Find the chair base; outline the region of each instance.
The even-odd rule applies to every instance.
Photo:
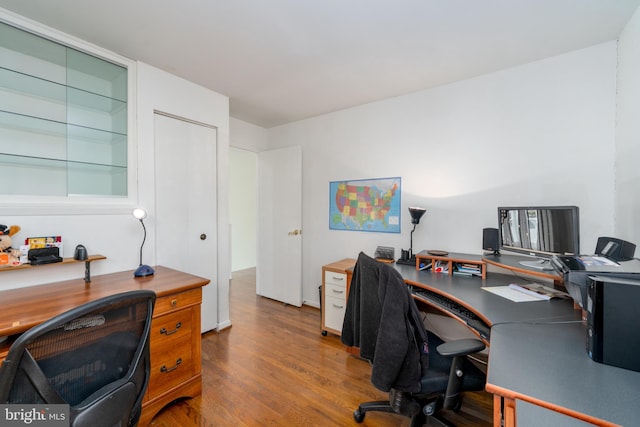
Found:
[[[411,418],[410,427],[421,427],[427,425],[431,426],[450,427],[455,427],[453,424],[442,418],[437,415],[436,411],[442,407],[440,399],[431,399],[431,401],[425,402],[420,402],[414,401],[418,406],[422,405],[414,414],[403,413],[401,414]],[[353,414],[354,420],[358,423],[362,423],[367,412],[382,412],[398,414],[392,407],[389,401],[373,401],[361,403]]]

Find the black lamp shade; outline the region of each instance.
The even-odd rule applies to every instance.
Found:
[[[414,224],[419,224],[421,218],[424,214],[426,212],[426,208],[414,207],[409,207],[409,212],[411,216],[411,223]]]

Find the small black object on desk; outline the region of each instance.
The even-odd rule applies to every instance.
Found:
[[[76,246],[74,254],[74,259],[77,260],[86,260],[88,257],[87,248],[83,245],[80,244]]]
[[[40,265],[54,263],[58,262],[62,262],[63,259],[59,256],[59,247],[46,247],[44,248],[40,248],[30,249],[28,252],[28,259],[31,265]]]

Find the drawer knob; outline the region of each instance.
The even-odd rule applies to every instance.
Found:
[[[171,335],[177,332],[180,327],[181,329],[181,322],[177,322],[174,330],[168,331],[165,327],[161,328],[160,333],[163,334],[167,335]]]
[[[173,371],[178,368],[178,366],[182,363],[182,359],[180,358],[178,358],[174,366],[170,368],[167,368],[164,364],[160,369],[160,371],[163,373],[168,373]]]
[[[172,307],[173,307],[177,306],[177,302],[178,303],[176,299],[171,300],[171,303],[170,303]]]

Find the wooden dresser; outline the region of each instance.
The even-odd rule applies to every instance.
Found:
[[[9,348],[15,337],[32,327],[58,314],[98,298],[130,290],[147,289],[153,290],[157,296],[152,323],[150,349],[151,353],[151,375],[148,389],[143,404],[143,410],[139,425],[146,426],[157,413],[170,402],[182,397],[196,397],[202,391],[201,362],[200,308],[202,300],[202,287],[209,283],[207,279],[159,266],[155,268],[156,275],[134,279],[133,271],[122,272],[92,277],[91,283],[85,283],[83,278],[11,290],[0,291],[0,300],[3,304],[3,309],[0,313],[0,337],[10,337],[0,344],[0,363],[6,356]]]

